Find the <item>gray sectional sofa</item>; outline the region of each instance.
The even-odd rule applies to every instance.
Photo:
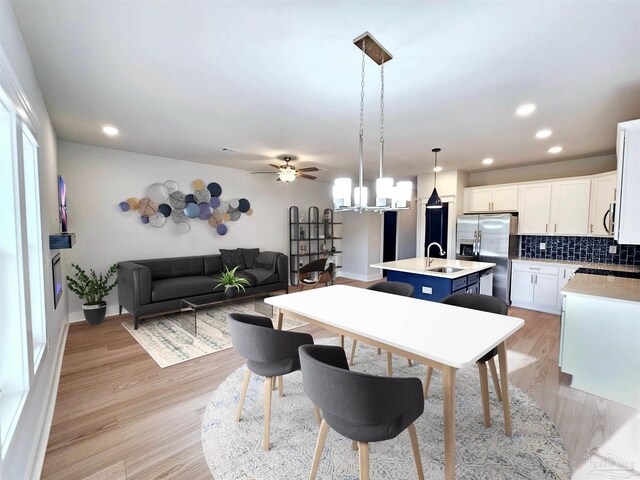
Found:
[[[215,288],[218,276],[225,266],[231,268],[238,266],[237,275],[247,279],[250,286],[246,286],[246,294],[284,290],[288,293],[288,256],[278,252],[261,252],[257,249],[238,249],[234,250],[221,250],[221,254],[214,255],[127,261],[118,263],[118,298],[121,314],[123,306],[134,318],[134,329],[138,328],[140,317],[180,309],[182,299],[195,299],[203,301],[215,301],[223,298],[223,287]]]

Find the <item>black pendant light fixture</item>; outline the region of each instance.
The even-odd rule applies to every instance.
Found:
[[[431,150],[435,154],[434,177],[434,187],[433,191],[426,204],[426,208],[431,209],[437,209],[442,208],[442,201],[437,192],[436,186],[437,170],[437,154],[442,150],[439,148],[435,148]]]

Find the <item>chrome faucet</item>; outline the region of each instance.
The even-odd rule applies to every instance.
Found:
[[[440,255],[445,255],[446,253],[440,244],[436,242],[431,242],[428,246],[426,250],[427,256],[427,268],[429,268],[430,267],[433,260],[430,256],[430,251],[431,247],[435,245],[436,246],[438,247],[440,251]]]

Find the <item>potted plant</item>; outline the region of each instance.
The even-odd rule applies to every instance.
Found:
[[[240,290],[245,291],[245,285],[250,285],[249,281],[245,278],[236,276],[235,273],[238,268],[237,266],[230,271],[227,266],[224,271],[223,271],[218,279],[219,283],[214,287],[214,290],[221,286],[224,286],[224,295],[227,299],[233,296]]]
[[[85,319],[89,324],[94,325],[100,324],[104,320],[106,312],[106,303],[103,299],[117,284],[117,278],[109,285],[110,278],[117,272],[117,264],[112,265],[104,275],[102,273],[98,274],[92,269],[87,273],[76,264],[71,264],[75,271],[73,277],[67,276],[67,283],[69,290],[76,294],[79,298],[85,302],[82,307]]]

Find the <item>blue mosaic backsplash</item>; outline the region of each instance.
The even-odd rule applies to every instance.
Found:
[[[524,258],[541,259],[571,260],[589,263],[607,263],[621,265],[640,266],[640,246],[632,245],[620,245],[611,238],[607,237],[550,236],[521,235],[520,256]],[[613,245],[617,245],[617,253],[611,255],[608,248]],[[546,243],[546,250],[540,250],[540,243]]]

